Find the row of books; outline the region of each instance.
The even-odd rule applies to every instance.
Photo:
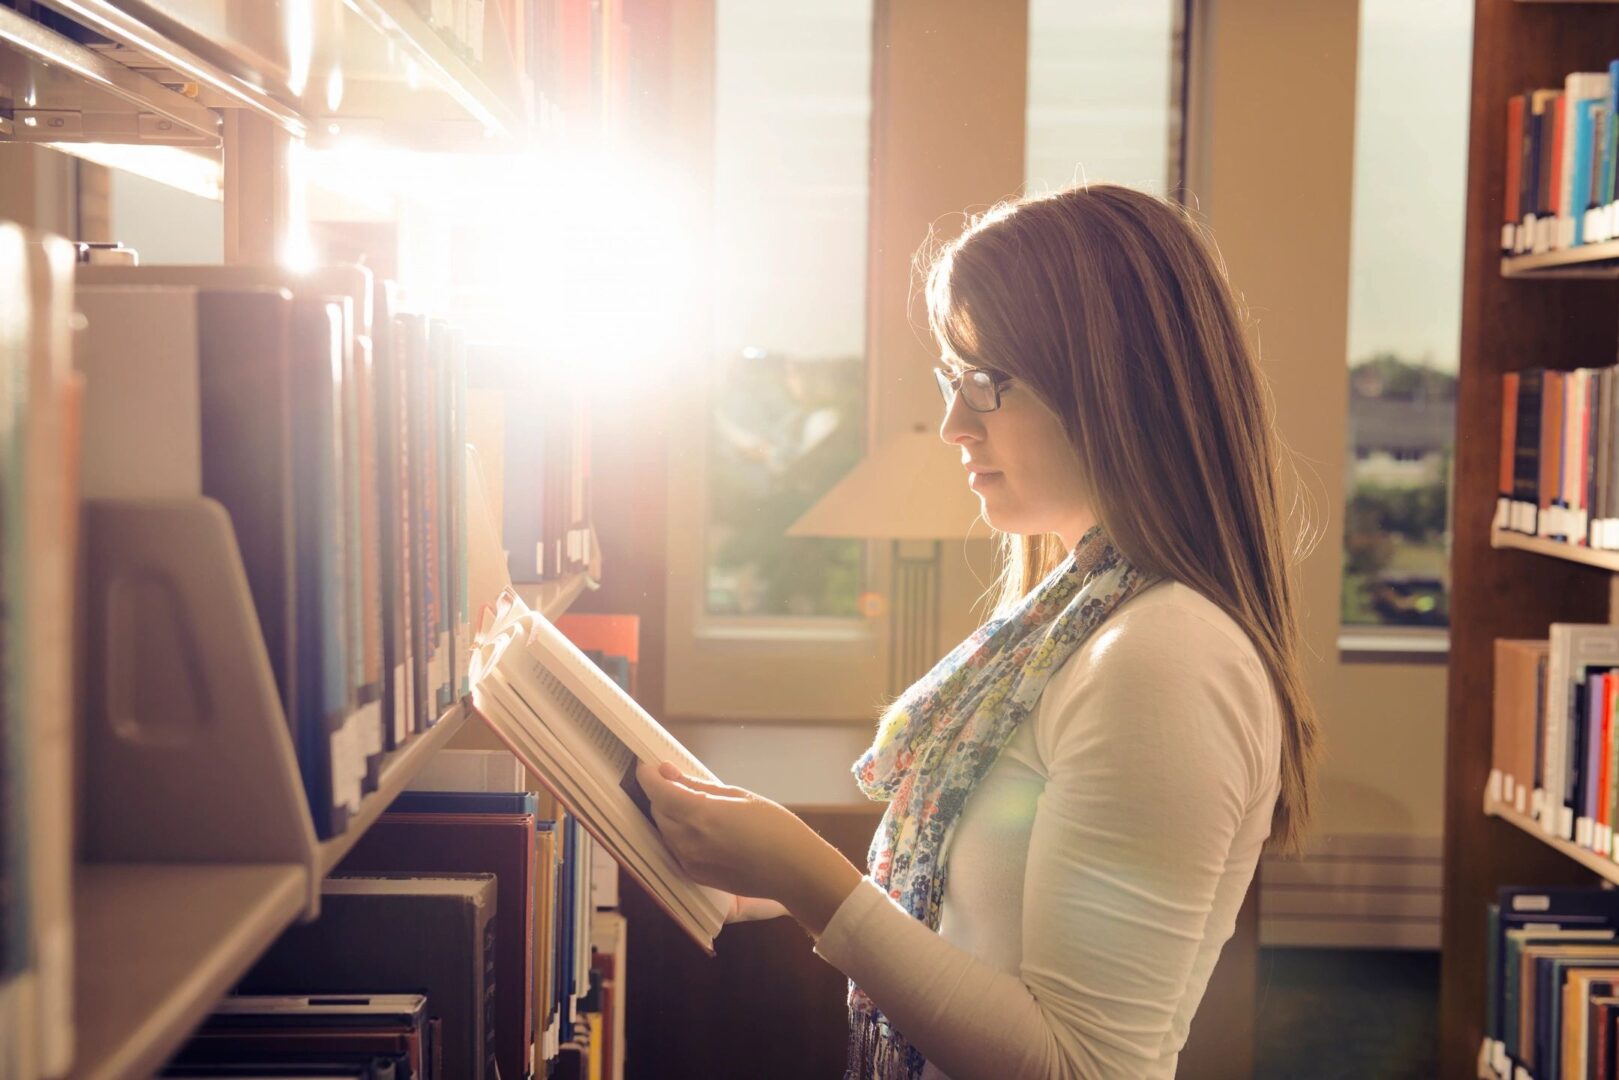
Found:
[[[1536,820],[1544,833],[1611,858],[1619,851],[1613,839],[1619,820],[1619,741],[1614,730],[1615,701],[1619,696],[1619,625],[1553,623],[1547,641],[1500,639],[1495,641],[1494,710],[1490,797]]]
[[[338,1062],[374,1070],[379,1056],[400,1076],[456,1078],[537,1077],[569,1072],[587,1075],[589,1015],[602,996],[592,983],[593,970],[622,971],[622,957],[596,957],[592,940],[624,941],[618,913],[599,910],[591,887],[600,855],[577,821],[546,796],[524,790],[525,778],[516,760],[502,751],[450,750],[435,757],[360,840],[323,886],[320,918],[289,929],[271,946],[174,1060],[171,1070],[221,1064],[263,1067]],[[333,1009],[358,998],[390,1010],[388,1042],[377,1043],[375,1009],[349,1010],[347,1023],[329,1020]],[[254,1038],[240,1038],[244,1025],[258,1030]]]
[[[1488,906],[1486,953],[1486,1014],[1477,1075],[1500,1080],[1613,1080],[1619,1073],[1619,892],[1601,888],[1553,888],[1509,886],[1499,889],[1496,901]]]
[[[71,1065],[75,1039],[72,1013],[74,954],[72,911],[74,647],[70,614],[74,606],[73,552],[76,546],[79,433],[83,407],[83,381],[73,372],[70,338],[74,252],[67,242],[0,222],[0,525],[0,1077],[60,1077]]]
[[[1619,550],[1619,410],[1619,366],[1565,370],[1531,368],[1504,374],[1498,472],[1498,495],[1494,527],[1599,550]]]
[[[473,432],[484,474],[493,486],[499,476],[502,543],[510,582],[535,583],[595,571],[596,555],[592,517],[591,438],[589,402],[576,377],[525,348],[482,342],[471,345],[468,356],[468,380],[472,392],[493,403],[480,411],[480,420],[488,430]]]
[[[1609,240],[1619,234],[1619,202],[1616,198],[1615,171],[1619,149],[1619,60],[1614,60],[1604,72],[1569,72],[1562,87],[1528,90],[1508,100],[1506,177],[1501,248],[1507,254],[1539,253]]]
[[[468,691],[465,651],[470,639],[465,554],[465,347],[459,331],[439,320],[398,310],[392,285],[359,266],[325,268],[306,275],[252,266],[79,266],[73,302],[85,321],[75,347],[75,363],[86,376],[83,494],[95,498],[208,497],[223,505],[236,533],[268,655],[297,751],[316,830],[321,839],[338,835],[378,780],[383,756],[432,724]]]

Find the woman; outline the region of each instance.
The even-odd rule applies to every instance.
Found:
[[[936,256],[927,279],[930,323],[943,355],[944,441],[957,448],[986,520],[1003,535],[1003,590],[994,617],[888,708],[855,776],[868,796],[890,802],[871,849],[867,876],[781,806],[746,791],[685,779],[670,765],[640,771],[659,828],[696,879],[741,895],[734,920],[790,914],[817,939],[816,952],[850,976],[850,1075],[865,1077],[1170,1077],[1221,947],[1230,936],[1263,846],[1295,852],[1307,826],[1318,723],[1301,678],[1295,606],[1273,472],[1277,446],[1262,379],[1216,256],[1181,208],[1120,186],[1092,186],[994,208]]]

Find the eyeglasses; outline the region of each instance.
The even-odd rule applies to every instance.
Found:
[[[965,368],[957,375],[953,376],[942,368],[936,366],[933,370],[938,387],[947,409],[951,407],[958,391],[970,410],[982,413],[994,412],[1001,405],[1001,388],[1012,379],[1008,376],[988,369],[976,368]]]

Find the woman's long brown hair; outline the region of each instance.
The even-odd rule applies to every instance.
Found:
[[[1320,723],[1304,682],[1293,570],[1303,551],[1305,528],[1292,550],[1285,542],[1276,473],[1282,462],[1269,388],[1243,332],[1238,306],[1211,241],[1184,207],[1120,186],[1094,185],[1000,205],[972,220],[964,235],[925,256],[929,323],[948,363],[995,368],[1026,383],[1060,417],[1085,471],[1080,479],[1097,520],[1123,556],[1147,573],[1178,581],[1211,599],[1248,633],[1269,672],[1283,718],[1280,789],[1268,845],[1277,852],[1298,853],[1309,823]],[[1026,595],[1068,553],[1058,537],[1003,535],[998,609]]]

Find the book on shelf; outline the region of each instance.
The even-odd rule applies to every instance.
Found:
[[[1553,623],[1547,641],[1497,640],[1495,646],[1494,718],[1489,793],[1491,800],[1533,817],[1544,834],[1612,859],[1619,856],[1614,837],[1619,817],[1619,744],[1613,721],[1619,690],[1619,626]]]
[[[256,994],[367,994],[409,988],[427,997],[430,1013],[442,1022],[444,1076],[473,1080],[492,1080],[496,1075],[496,1031],[497,885],[491,874],[375,875],[330,878],[321,885],[321,916],[312,923],[290,926],[241,980],[238,991]]]
[[[1612,61],[1606,71],[1569,73],[1561,86],[1528,90],[1507,100],[1505,181],[1502,216],[1501,251],[1510,255],[1566,250],[1619,237],[1619,203],[1616,199],[1615,171],[1619,156],[1619,60]]]
[[[66,241],[0,221],[0,377],[6,390],[0,409],[0,573],[0,661],[7,675],[0,687],[0,1032],[0,1073],[31,1079],[65,1075],[74,1058],[73,806],[74,656],[71,614],[75,605],[74,556],[77,541],[82,385],[72,369],[70,344],[73,249]]]
[[[1493,709],[1492,769],[1489,782],[1492,800],[1508,805],[1521,814],[1538,817],[1539,793],[1543,788],[1541,773],[1545,694],[1548,643],[1544,641],[1496,639],[1495,650]]]
[[[683,870],[658,833],[634,773],[638,763],[674,762],[688,776],[715,783],[719,780],[620,687],[605,675],[544,616],[531,610],[512,592],[504,595],[480,631],[473,660],[473,708],[530,771],[545,783],[589,831],[705,951],[710,952],[733,902],[727,893],[697,884]]]
[[[1504,374],[1495,528],[1596,550],[1619,550],[1619,438],[1614,438],[1619,425],[1619,366],[1564,371],[1534,367]]]
[[[456,448],[461,438],[459,337],[451,328],[396,310],[393,287],[359,266],[322,268],[302,276],[274,267],[80,266],[75,269],[79,309],[87,321],[74,352],[88,379],[85,407],[93,435],[85,449],[86,494],[101,498],[209,497],[225,507],[237,537],[269,659],[300,763],[318,837],[336,837],[379,781],[383,755],[431,725],[460,694],[466,675],[453,646],[466,605],[464,514],[452,504],[464,491]]]
[[[1607,889],[1510,886],[1501,888],[1487,911],[1485,1027],[1479,1054],[1479,1076],[1506,1079],[1592,1075],[1578,1070],[1588,1065],[1592,1031],[1588,1024],[1590,998],[1601,990],[1604,979],[1619,980],[1619,894]]]
[[[591,935],[592,965],[597,975],[597,1010],[601,1016],[600,1035],[593,1043],[601,1062],[600,1076],[605,1080],[623,1080],[625,1053],[625,998],[627,963],[628,927],[626,918],[617,912],[597,910],[593,915]]]
[[[496,933],[503,946],[495,958],[495,1041],[502,1075],[524,1076],[534,1073],[533,955],[536,799],[531,793],[403,793],[360,838],[334,872],[341,875],[376,872],[453,873],[489,873],[497,876]]]
[[[222,999],[171,1062],[164,1076],[197,1075],[206,1067],[262,1070],[328,1064],[390,1069],[393,1080],[441,1080],[443,1076],[440,1022],[430,1018],[428,997],[417,993],[384,993],[363,995],[230,995]]]
[[[468,348],[469,398],[476,396],[475,423],[467,432],[486,468],[486,487],[492,508],[498,507],[508,580],[522,584],[542,582],[590,570],[593,560],[589,409],[586,395],[564,371],[524,349],[483,341]]]

